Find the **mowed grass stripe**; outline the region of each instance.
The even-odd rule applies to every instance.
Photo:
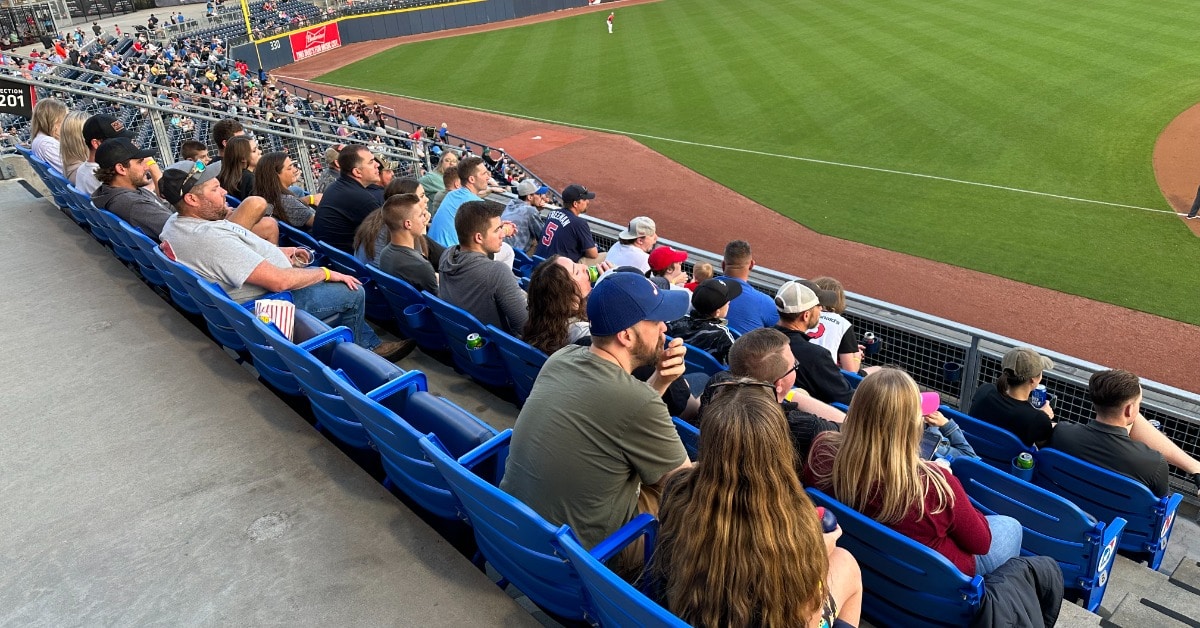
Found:
[[[596,127],[956,178],[1141,206],[1165,207],[1152,173],[1150,154],[1156,134],[1178,112],[1200,99],[1200,53],[1180,26],[1192,18],[1187,5],[1169,0],[1148,9],[1138,0],[1100,0],[1096,10],[1027,0],[767,0],[753,3],[666,0],[648,5],[617,8],[617,34],[605,34],[601,13],[508,30],[521,41],[490,33],[398,47],[372,60],[327,75],[327,81]],[[945,182],[643,139],[647,145],[819,231],[1198,323],[1200,314],[1192,303],[1200,281],[1185,270],[1200,265],[1200,246],[1176,218]],[[379,65],[406,67],[427,69],[440,59],[450,71],[389,78]]]

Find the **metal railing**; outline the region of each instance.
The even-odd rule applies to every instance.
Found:
[[[950,406],[964,409],[980,385],[996,380],[1001,357],[1008,349],[1025,344],[1000,335],[854,293],[847,293],[848,310],[845,315],[862,333],[873,332],[881,345],[879,352],[866,358],[866,364],[894,364],[907,370],[923,388],[940,392]],[[225,116],[231,106],[262,117],[241,120],[268,146],[284,146],[301,165],[309,186],[315,169],[311,157],[320,146],[346,143],[328,124],[315,120],[311,114],[287,114],[214,99],[207,102],[216,109],[193,103],[181,106],[163,102],[151,95],[153,85],[122,79],[120,88],[101,86],[79,78],[45,74],[29,79],[16,74],[11,79],[36,86],[46,95],[70,96],[75,106],[92,111],[113,111],[143,138],[143,146],[158,148],[165,160],[173,159],[179,138],[168,130],[175,115],[195,120],[192,137],[207,138],[206,125]],[[1200,395],[1149,380],[1142,380],[1144,395],[1142,409],[1147,418],[1160,422],[1164,433],[1190,455],[1200,458]],[[1086,391],[1089,376],[1106,367],[1053,351],[1036,349],[1056,362],[1056,367],[1042,380],[1056,397],[1054,409],[1058,421],[1084,422],[1093,415]],[[759,266],[752,272],[750,283],[763,293],[772,294],[793,276]],[[428,167],[428,145],[437,143],[425,139],[425,151],[387,146],[383,153],[416,169],[423,163]],[[610,247],[624,226],[586,216],[599,244]],[[707,261],[720,268],[721,255],[665,239],[661,241],[689,252],[689,265]],[[1173,485],[1195,503],[1192,483],[1173,467]],[[398,129],[424,127],[414,122],[395,117]],[[326,98],[325,94],[290,86]],[[487,145],[466,140],[482,150]]]

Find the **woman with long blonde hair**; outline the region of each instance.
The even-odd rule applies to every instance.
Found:
[[[31,151],[61,173],[63,169],[59,138],[61,125],[68,112],[67,106],[58,100],[53,98],[39,99],[34,106],[30,129]]]
[[[79,111],[72,111],[64,119],[61,125],[59,136],[60,146],[60,154],[64,168],[63,173],[73,184],[75,180],[75,173],[82,164],[88,160],[89,151],[83,136],[83,125],[90,116],[87,112]]]
[[[839,434],[822,434],[814,441],[804,472],[806,482],[830,493],[840,501],[879,522],[943,554],[968,576],[987,574],[1007,560],[1020,554],[1022,528],[1016,520],[1006,516],[984,516],[970,502],[960,483],[945,466],[920,459],[919,446],[925,425],[920,406],[920,392],[914,380],[901,369],[885,368],[866,377],[856,391]]]
[[[697,462],[670,479],[664,487],[659,513],[661,526],[649,573],[661,582],[664,604],[674,613],[694,626],[824,626],[857,624],[861,608],[861,574],[852,555],[833,545],[840,530],[824,535],[814,506],[805,494],[795,470],[795,452],[789,437],[787,424],[771,385],[745,378],[721,384],[704,412]]]

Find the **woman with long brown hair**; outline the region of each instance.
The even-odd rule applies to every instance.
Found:
[[[261,158],[261,154],[256,140],[243,136],[237,136],[230,139],[226,144],[222,153],[221,170],[218,176],[221,185],[227,193],[243,200],[249,197],[252,193],[254,185],[254,171]]]
[[[861,607],[862,585],[858,565],[849,552],[833,545],[841,530],[824,535],[817,515],[796,474],[795,451],[788,434],[787,423],[770,384],[746,378],[720,384],[704,411],[697,462],[666,481],[659,510],[661,525],[649,575],[658,579],[667,608],[693,626],[823,626],[858,624]]]
[[[527,307],[529,315],[523,333],[524,342],[549,354],[590,334],[590,326],[587,322],[586,305],[591,289],[586,267],[558,255],[552,255],[536,267],[530,278]]]
[[[311,227],[315,216],[315,209],[309,205],[319,204],[322,194],[305,196],[307,203],[296,196],[289,188],[297,182],[300,174],[298,165],[284,152],[273,152],[262,156],[254,173],[253,195],[262,197],[267,201],[269,214],[274,215],[277,219],[282,218],[289,224],[303,228]]]
[[[919,387],[907,373],[897,368],[885,368],[866,377],[855,392],[840,433],[823,433],[814,441],[804,471],[805,481],[878,522],[941,553],[968,576],[985,575],[1021,552],[1022,528],[1016,520],[1005,516],[984,516],[970,502],[960,482],[941,464],[922,460],[918,453],[925,422],[921,412]]]

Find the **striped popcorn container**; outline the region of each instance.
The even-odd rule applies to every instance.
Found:
[[[290,342],[292,340],[295,308],[293,303],[285,300],[265,299],[255,301],[254,314],[265,322],[273,323]]]

